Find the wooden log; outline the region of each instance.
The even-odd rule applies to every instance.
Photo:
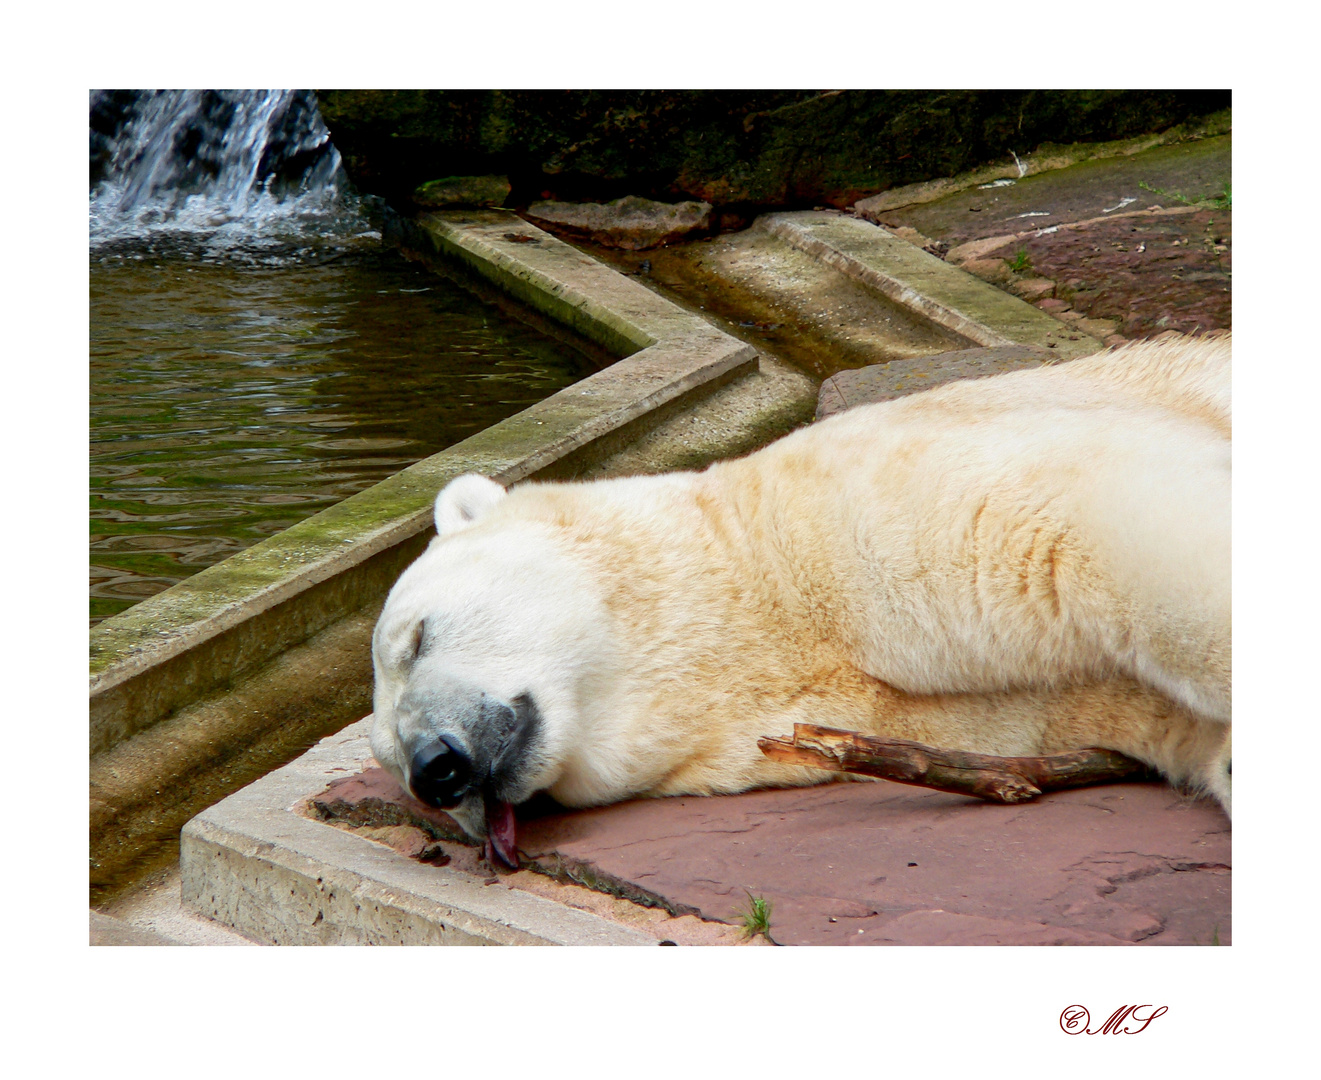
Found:
[[[1115,751],[1093,748],[1053,755],[1030,757],[1003,757],[930,747],[920,743],[798,723],[791,738],[763,737],[757,742],[764,755],[778,762],[881,778],[903,783],[973,796],[1001,803],[1017,803],[1029,800],[1044,792],[1124,780],[1151,779],[1156,775],[1143,764]]]

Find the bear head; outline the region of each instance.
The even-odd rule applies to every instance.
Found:
[[[506,492],[497,483],[469,474],[450,482],[435,503],[436,538],[392,588],[373,634],[374,714],[371,743],[375,759],[421,802],[447,811],[473,837],[485,841],[488,855],[516,867],[513,806],[558,781],[572,748],[581,744],[583,703],[611,656],[607,620],[590,581],[549,526],[505,512]]]

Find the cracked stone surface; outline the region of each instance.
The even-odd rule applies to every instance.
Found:
[[[909,228],[954,247],[973,241],[1031,227],[1040,228],[1158,206],[1187,205],[1179,198],[1196,200],[1220,194],[1232,175],[1232,135],[1226,135],[1150,149],[1136,154],[1098,159],[1020,179],[1013,183],[970,188],[934,202],[887,211],[877,215],[886,225]]]
[[[1187,333],[1229,328],[1232,324],[1231,295],[1232,214],[1228,209],[1178,209],[1126,215],[1107,220],[1081,222],[1050,234],[1021,236],[994,250],[989,257],[961,261],[962,268],[1021,295],[1040,285],[1037,306],[1083,332],[1104,338],[1134,339],[1170,330]],[[1027,279],[1012,273],[1004,256],[1014,254],[1025,261]],[[951,262],[959,262],[963,248],[950,253]]]
[[[719,797],[643,800],[574,812],[555,807],[520,808],[518,846],[524,863],[599,888],[663,902],[674,914],[734,924],[750,893],[772,903],[770,936],[779,944],[891,945],[970,944],[1229,944],[1231,940],[1231,828],[1219,807],[1209,800],[1192,800],[1161,784],[1121,784],[1050,794],[1028,804],[1004,806],[883,781],[865,781]],[[321,817],[388,832],[388,826],[426,821],[430,835],[447,838],[435,846],[409,839],[415,857],[463,850],[453,821],[408,797],[383,770],[374,769],[338,782],[313,800]]]
[[[1112,344],[1169,331],[1190,332],[1229,328],[1232,324],[1232,210],[1226,205],[1190,204],[1219,197],[1230,185],[1232,136],[1226,135],[1078,165],[1025,178],[1010,185],[968,189],[932,203],[882,213],[874,218],[917,246],[944,249],[950,261],[981,278],[1017,294],[1085,333]]]

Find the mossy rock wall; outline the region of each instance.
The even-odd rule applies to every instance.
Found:
[[[540,198],[602,201],[633,194],[668,201],[694,199],[733,209],[844,205],[891,187],[953,174],[1053,143],[1111,140],[1164,129],[1230,107],[1228,91],[367,91],[319,90],[323,117],[356,185],[406,211],[416,187],[441,176],[507,174],[513,187],[506,206],[521,206]]]

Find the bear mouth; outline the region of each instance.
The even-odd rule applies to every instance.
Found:
[[[481,790],[486,826],[485,857],[493,865],[499,864],[511,869],[518,869],[519,864],[516,846],[516,822],[513,802],[497,793],[515,794],[521,787],[517,778],[525,774],[536,757],[535,748],[541,736],[542,718],[532,694],[525,692],[512,698],[510,704],[512,727],[505,732],[491,763],[488,778]]]
[[[484,792],[483,798],[487,831],[484,850],[485,859],[493,865],[498,863],[513,871],[519,868],[516,846],[516,821],[513,803],[497,798],[492,792]]]

